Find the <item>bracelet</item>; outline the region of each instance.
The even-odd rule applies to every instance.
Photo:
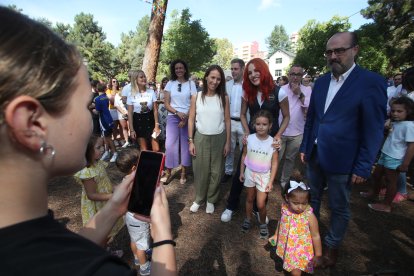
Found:
[[[152,248],[154,248],[162,245],[169,244],[173,245],[174,247],[176,246],[176,242],[172,240],[162,240],[164,241],[160,241],[152,244]]]

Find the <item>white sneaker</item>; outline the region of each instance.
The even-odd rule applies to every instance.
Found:
[[[260,217],[259,212],[257,212],[253,211],[253,215],[255,216],[258,223],[261,224],[260,219]],[[265,223],[268,224],[269,222],[268,216],[266,216]]]
[[[206,211],[206,213],[211,214],[213,214],[215,209],[214,206],[214,204],[207,202]]]
[[[122,148],[125,148],[129,146],[130,144],[127,140],[122,146]]]
[[[115,152],[110,160],[110,162],[115,162],[118,156],[118,153]]]
[[[232,210],[227,209],[222,213],[221,217],[221,221],[224,222],[229,222],[231,220],[233,212]]]
[[[109,158],[110,154],[110,152],[109,151],[105,151],[100,160],[104,161]]]
[[[194,212],[193,213],[197,212],[200,206],[200,205],[195,202],[193,202],[192,206],[190,208],[190,212]]]

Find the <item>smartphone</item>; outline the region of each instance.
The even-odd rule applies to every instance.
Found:
[[[157,133],[154,131],[151,136],[154,140],[155,139],[159,136],[161,132]]]
[[[148,217],[150,216],[150,213],[153,202],[155,189],[159,185],[159,181],[164,165],[165,160],[165,156],[163,153],[150,151],[141,151],[137,167],[136,173],[130,198],[128,205],[128,210],[135,213]]]

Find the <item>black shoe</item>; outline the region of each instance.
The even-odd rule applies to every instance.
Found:
[[[221,180],[221,183],[226,183],[230,178],[231,180],[232,176],[231,174],[224,174]]]

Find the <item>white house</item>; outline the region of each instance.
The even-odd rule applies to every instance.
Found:
[[[286,75],[290,65],[291,65],[295,57],[295,54],[291,52],[284,50],[280,49],[275,52],[268,60],[268,64],[270,72],[275,80],[278,76]]]

